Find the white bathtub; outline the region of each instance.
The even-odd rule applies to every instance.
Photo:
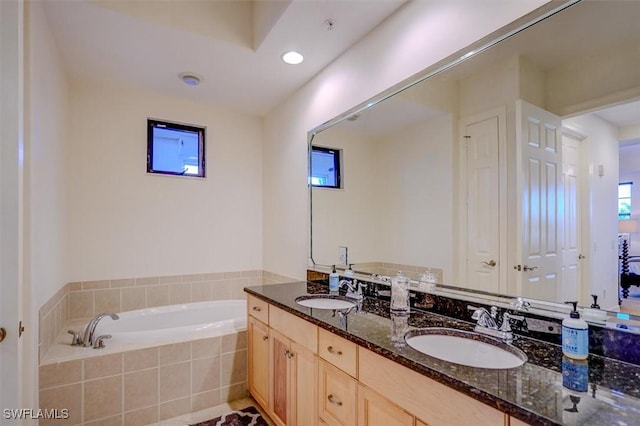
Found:
[[[119,319],[114,321],[109,317],[103,318],[99,323],[94,334],[94,339],[102,335],[111,335],[112,337],[103,341],[109,347],[120,346],[127,347],[132,345],[139,346],[155,346],[170,343],[218,336],[244,330],[246,329],[246,300],[217,300],[215,301],[199,302],[142,309],[118,313]]]
[[[71,346],[71,336],[65,333],[60,334],[53,345],[41,360],[41,365],[76,359],[86,358],[139,349],[155,347],[176,343],[234,334],[246,331],[246,300],[215,300],[217,301],[199,302],[142,309],[118,313],[120,319],[116,320],[106,317],[100,321],[94,334],[94,339],[102,335],[111,335],[112,337],[104,340],[105,347],[97,350],[90,347]],[[82,334],[86,326],[86,321],[73,320],[63,330],[72,329],[78,331]]]

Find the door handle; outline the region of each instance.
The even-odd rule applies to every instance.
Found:
[[[2,327],[0,327],[0,342],[1,342],[5,339],[7,332],[6,334],[6,329]]]
[[[579,260],[585,259],[586,257],[585,255],[581,254],[579,254],[578,257]]]
[[[491,267],[495,267],[497,264],[495,260],[490,260],[489,262],[483,261],[481,263],[486,266]]]
[[[514,266],[514,270],[527,272],[528,271],[532,271],[538,268],[537,266],[533,266],[523,265],[517,264],[519,265]]]

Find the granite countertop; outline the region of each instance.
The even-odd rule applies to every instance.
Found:
[[[327,287],[310,281],[274,285],[249,287],[244,290],[254,296],[345,338],[355,343],[532,425],[640,425],[640,366],[594,355],[589,356],[588,362],[575,362],[563,357],[560,346],[517,335],[512,344],[527,353],[529,361],[517,368],[500,370],[469,367],[440,360],[423,354],[406,345],[402,346],[392,342],[392,322],[387,301],[367,297],[363,300],[359,311],[353,310],[345,316],[330,310],[311,309],[295,303],[296,297],[308,294],[327,293]],[[408,320],[409,329],[428,327],[444,327],[473,331],[474,324],[445,316],[413,309]],[[588,369],[588,384],[583,380],[573,384],[587,391],[580,392],[566,388],[562,382],[576,377],[575,370],[585,375]]]

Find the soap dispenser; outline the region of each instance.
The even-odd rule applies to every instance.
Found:
[[[573,304],[573,309],[570,313],[569,318],[565,318],[562,322],[562,350],[564,355],[570,358],[577,359],[586,359],[588,356],[588,325],[584,320],[580,318],[580,314],[577,310],[577,301],[565,302],[565,304]]]
[[[339,275],[336,270],[336,265],[332,265],[332,271],[329,275],[329,288],[330,292],[335,293],[339,292]]]
[[[348,264],[348,269],[344,271],[344,280],[347,281],[348,284],[352,284],[354,279],[354,272],[352,268],[353,264]]]

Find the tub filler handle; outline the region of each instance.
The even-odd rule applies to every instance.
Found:
[[[70,334],[73,336],[71,346],[83,346],[83,342],[79,332],[72,330],[68,330],[68,334]]]
[[[112,335],[108,334],[106,335],[102,335],[96,338],[95,342],[93,346],[93,349],[100,349],[105,348],[104,339],[107,339],[112,338]]]

